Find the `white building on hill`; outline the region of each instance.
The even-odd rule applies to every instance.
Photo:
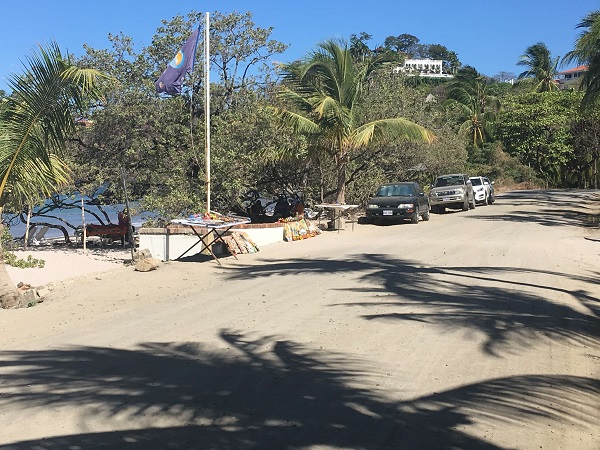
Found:
[[[417,75],[422,77],[441,78],[453,78],[453,76],[443,72],[443,60],[421,59],[406,59],[403,66],[398,66],[393,69],[394,73],[403,73],[407,75]]]

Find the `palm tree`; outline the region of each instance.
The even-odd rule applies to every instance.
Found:
[[[57,44],[53,42],[47,48],[41,47],[27,58],[28,65],[22,75],[9,77],[8,83],[12,90],[12,95],[4,100],[0,106],[0,213],[6,204],[24,202],[31,204],[37,199],[46,197],[69,180],[69,172],[60,157],[68,138],[76,130],[72,111],[86,109],[88,100],[98,98],[98,82],[102,75],[96,70],[79,68],[72,65],[63,57]],[[8,307],[16,300],[16,290],[9,278],[2,259],[0,259],[0,304]]]
[[[600,10],[596,10],[588,14],[577,27],[585,29],[578,39],[573,50],[566,55],[563,61],[567,63],[575,61],[581,65],[588,65],[588,69],[581,82],[581,87],[585,92],[582,102],[584,107],[593,105],[600,97]]]
[[[473,148],[478,147],[492,136],[492,124],[500,107],[499,100],[494,96],[487,93],[488,84],[486,79],[471,66],[466,66],[459,70],[449,87],[447,105],[457,107],[459,111],[459,117],[462,122],[459,129],[459,133],[468,137]]]
[[[431,142],[434,137],[430,131],[404,118],[393,118],[383,119],[361,124],[359,106],[361,94],[372,72],[383,65],[387,61],[382,58],[375,58],[361,65],[356,64],[347,43],[340,40],[330,40],[319,44],[318,49],[301,62],[287,65],[284,71],[284,87],[279,96],[290,103],[294,109],[277,109],[278,116],[283,123],[291,127],[295,133],[306,136],[313,153],[326,153],[334,162],[337,174],[336,201],[341,204],[345,203],[346,173],[347,164],[351,155],[376,143],[390,142],[396,139]]]
[[[519,80],[523,80],[534,83],[534,90],[537,92],[546,92],[559,89],[555,81],[559,59],[559,57],[552,59],[550,51],[544,43],[540,42],[527,48],[525,52],[520,58],[516,65],[526,66],[527,70],[521,73],[518,77]]]

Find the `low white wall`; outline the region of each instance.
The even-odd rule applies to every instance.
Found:
[[[148,249],[153,257],[163,261],[174,260],[179,258],[192,246],[197,243],[197,245],[184,256],[191,256],[199,253],[206,249],[205,247],[194,234],[177,232],[178,233],[169,233],[167,229],[154,229],[148,230],[140,229],[139,240],[139,249]],[[230,230],[246,233],[259,249],[265,245],[283,241],[283,227],[273,227],[269,228],[248,228],[234,229]],[[213,238],[208,238],[209,243]],[[213,251],[218,250],[213,247]]]
[[[160,234],[153,233],[151,234],[140,233],[139,238],[139,248],[149,250],[153,257],[163,261],[173,260],[180,257],[191,247],[197,243],[197,245],[185,256],[192,256],[204,250],[205,246],[198,239],[195,235],[183,234],[177,234],[173,235],[164,233]]]
[[[230,231],[234,231],[246,233],[259,249],[265,245],[272,244],[278,242],[283,242],[283,237],[284,231],[283,227],[273,227],[269,228],[249,228],[233,229]]]

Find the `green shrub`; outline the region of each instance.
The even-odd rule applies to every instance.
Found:
[[[13,267],[26,268],[43,268],[45,265],[45,260],[33,258],[30,254],[26,259],[20,259],[11,251],[15,248],[14,239],[7,227],[4,227],[0,235],[0,239],[3,251],[3,259],[5,263]]]

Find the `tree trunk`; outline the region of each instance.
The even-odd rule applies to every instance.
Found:
[[[8,274],[4,260],[3,250],[1,240],[0,243],[0,308],[11,308],[17,305],[19,299],[19,295],[14,284]],[[0,234],[5,226],[0,223]]]
[[[346,171],[347,163],[345,157],[339,157],[337,165],[337,195],[336,202],[340,204],[345,204],[345,195],[346,175]]]

